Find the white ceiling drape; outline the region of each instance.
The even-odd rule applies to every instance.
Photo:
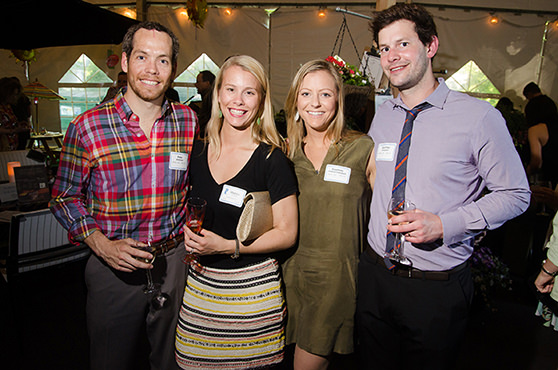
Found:
[[[160,22],[169,27],[179,38],[181,46],[178,68],[179,74],[204,52],[219,65],[229,56],[235,54],[248,54],[259,60],[270,73],[272,100],[276,111],[282,108],[291,80],[299,66],[310,59],[325,58],[331,54],[344,14],[335,12],[330,7],[325,18],[317,18],[317,7],[281,7],[269,17],[264,8],[234,8],[231,16],[226,16],[221,8],[210,8],[204,29],[197,29],[176,9],[166,6],[149,6],[148,19]],[[440,48],[434,62],[434,69],[448,69],[448,77],[472,58],[501,92],[512,99],[518,107],[524,104],[521,94],[523,86],[530,81],[535,81],[540,62],[540,53],[545,21],[554,18],[532,14],[515,15],[511,13],[498,14],[502,21],[496,25],[489,25],[487,21],[489,15],[486,11],[428,8],[435,17],[439,32]],[[54,90],[58,89],[58,81],[81,54],[85,53],[114,80],[121,68],[109,69],[106,64],[107,51],[111,49],[120,55],[120,45],[99,45],[95,46],[75,46],[38,49],[37,61],[30,64],[30,79],[38,78],[40,82]],[[540,81],[540,85],[544,92],[558,102],[558,28],[554,25],[549,29]],[[368,20],[347,14],[347,24],[360,54],[371,45],[372,36],[368,28]],[[8,50],[0,50],[0,76],[16,76],[26,85],[23,67],[12,58]],[[59,129],[58,103],[40,101],[42,126],[53,131]],[[340,56],[352,64],[358,64],[360,59],[356,54],[350,36],[345,32]],[[374,8],[370,5],[361,5],[349,8],[354,12],[370,15]]]

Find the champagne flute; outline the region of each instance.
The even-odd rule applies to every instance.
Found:
[[[186,202],[187,212],[186,225],[190,230],[198,235],[200,235],[205,214],[207,203],[204,199],[197,197],[189,197]],[[197,257],[196,254],[188,251],[183,261],[183,262],[189,264],[195,262]]]
[[[415,210],[415,205],[411,202],[401,197],[394,197],[389,200],[387,215],[388,215],[388,220],[395,216],[401,215],[407,212],[411,212]],[[400,233],[394,233],[395,241],[395,245],[390,251],[386,252],[384,256],[392,260],[401,264],[407,265],[411,265],[411,261],[404,255],[404,236]]]
[[[161,292],[160,284],[156,284],[153,279],[151,269],[146,269],[147,284],[143,289],[144,294],[152,294],[151,303],[152,307],[157,310],[164,308],[166,303],[169,299],[169,295]],[[148,246],[146,247],[136,247],[139,249],[153,254],[153,258],[149,259],[147,258],[135,257],[140,261],[151,264],[155,261],[156,256],[152,247],[150,241],[147,242]]]
[[[539,216],[545,216],[547,217],[552,215],[546,210],[546,205],[543,200],[537,204],[537,211],[536,215]],[[553,189],[551,181],[539,179],[535,179],[533,186],[538,187],[544,188]]]
[[[151,269],[146,269],[147,283],[143,291],[146,294],[152,294],[160,291],[160,286],[154,283],[152,276]],[[147,241],[148,246],[144,247],[136,247],[136,248],[147,252],[152,253],[153,257],[150,259],[148,258],[136,257],[136,259],[149,264],[153,264],[156,257],[153,250],[151,246],[151,241]]]

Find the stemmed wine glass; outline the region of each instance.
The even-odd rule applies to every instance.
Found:
[[[394,197],[390,199],[387,212],[389,221],[393,216],[397,216],[407,212],[411,212],[415,210],[415,205],[411,202],[403,198],[399,197]],[[411,261],[404,255],[404,236],[400,233],[395,233],[395,244],[392,250],[385,253],[384,257],[386,257],[401,264],[411,265]]]
[[[153,279],[151,269],[146,269],[147,283],[143,290],[144,294],[152,294],[151,305],[156,309],[160,309],[164,307],[169,297],[168,294],[161,292],[160,284],[156,284]],[[151,259],[136,257],[140,261],[151,264],[155,261],[156,256],[153,249],[151,245],[151,241],[147,241],[148,247],[138,247],[138,249],[151,253],[152,253],[153,257]]]
[[[546,180],[535,177],[535,179],[532,184],[535,187],[553,189],[551,181]],[[551,215],[547,210],[544,201],[539,202],[541,203],[535,203],[537,210],[536,215],[539,216],[545,216],[547,217]]]
[[[207,203],[204,199],[197,197],[189,197],[186,202],[187,211],[187,215],[186,224],[191,231],[199,235],[201,231],[206,209]],[[189,264],[195,261],[197,257],[195,253],[187,252],[187,253],[183,261],[184,263]]]

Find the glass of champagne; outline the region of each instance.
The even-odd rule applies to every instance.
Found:
[[[207,203],[204,199],[197,197],[191,197],[186,200],[187,214],[186,223],[188,228],[193,232],[199,235],[201,231],[205,214]],[[196,253],[187,252],[187,254],[183,262],[189,264],[196,260]]]
[[[547,211],[545,202],[543,201],[542,201],[537,204],[537,211],[536,215],[539,216],[543,216],[548,217],[552,215]],[[536,189],[536,187],[552,189],[552,185],[551,181],[540,179],[536,179],[533,184]]]
[[[395,216],[401,215],[407,212],[411,212],[415,210],[415,205],[411,202],[403,198],[399,197],[394,197],[390,199],[388,206],[387,216],[388,214],[388,220]],[[384,257],[386,257],[398,263],[407,265],[411,265],[410,261],[404,254],[404,236],[400,233],[394,233],[395,240],[395,244],[393,248],[388,252],[386,252]]]
[[[169,298],[168,294],[161,292],[160,284],[156,284],[153,279],[151,269],[146,269],[147,283],[143,290],[144,294],[152,294],[151,305],[156,309],[162,309],[165,305]],[[139,249],[153,254],[153,257],[151,259],[136,257],[136,259],[149,264],[153,264],[155,260],[156,256],[151,246],[151,242],[147,241],[148,247],[136,247]]]

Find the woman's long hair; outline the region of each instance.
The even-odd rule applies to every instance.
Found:
[[[259,83],[260,95],[261,93],[260,107],[252,122],[250,122],[252,137],[258,144],[262,142],[271,146],[270,152],[276,148],[283,148],[283,142],[278,133],[275,125],[269,90],[269,80],[262,65],[255,59],[249,56],[243,55],[231,57],[225,61],[218,74],[215,81],[213,93],[211,117],[207,125],[207,138],[214,151],[215,158],[219,158],[221,147],[221,143],[220,134],[223,123],[223,118],[219,104],[219,91],[222,85],[225,71],[232,66],[238,66],[253,75]]]
[[[326,137],[330,139],[333,143],[337,143],[345,134],[344,102],[343,83],[339,74],[331,63],[324,60],[313,60],[304,64],[298,71],[293,80],[288,94],[286,100],[285,107],[289,145],[289,158],[293,158],[297,150],[302,148],[303,140],[307,133],[302,119],[300,116],[295,121],[297,110],[297,101],[300,88],[304,78],[310,73],[323,70],[329,73],[335,81],[337,93],[337,106],[336,113],[329,124],[326,133]]]

